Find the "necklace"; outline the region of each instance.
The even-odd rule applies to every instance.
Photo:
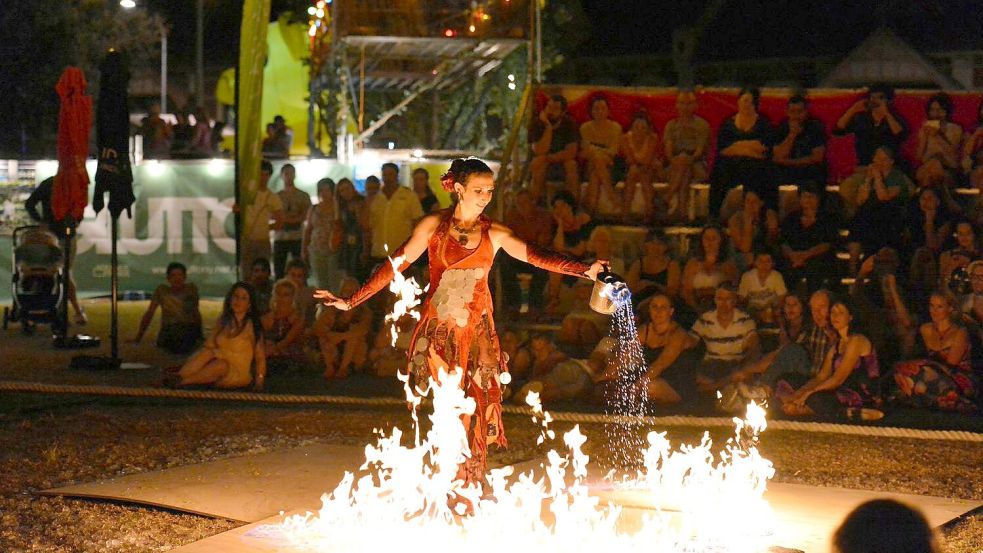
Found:
[[[469,241],[469,236],[477,227],[480,221],[476,219],[470,226],[466,227],[459,224],[456,219],[452,219],[452,227],[454,231],[458,233],[457,240],[461,246],[466,246]]]

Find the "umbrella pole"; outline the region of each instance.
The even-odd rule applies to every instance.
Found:
[[[111,346],[111,356],[114,361],[119,361],[118,340],[118,255],[117,246],[119,230],[118,217],[110,217],[111,221],[111,328],[110,332]]]
[[[71,290],[71,276],[70,272],[71,262],[70,258],[72,249],[71,245],[74,232],[74,224],[69,216],[65,221],[64,250],[63,261],[64,259],[63,274],[63,298],[59,314],[60,322],[56,338],[66,339],[68,334],[68,307],[72,297]]]

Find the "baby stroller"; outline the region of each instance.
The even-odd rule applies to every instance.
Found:
[[[14,229],[12,239],[13,247],[12,306],[4,308],[3,319],[3,330],[7,329],[10,322],[19,322],[25,335],[33,333],[36,324],[49,324],[53,326],[60,324],[58,314],[65,297],[65,286],[61,267],[63,258],[57,239],[53,234],[39,226],[24,226]]]

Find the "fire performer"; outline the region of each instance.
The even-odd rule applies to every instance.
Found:
[[[517,259],[549,271],[594,280],[605,262],[597,261],[590,265],[522,241],[508,227],[485,216],[482,212],[491,201],[495,186],[493,171],[479,158],[456,159],[441,179],[442,187],[452,194],[453,202],[450,208],[423,217],[416,225],[410,238],[393,253],[393,258],[403,258],[398,268],[401,273],[426,250],[429,259],[430,287],[408,349],[408,372],[411,384],[423,395],[428,388],[431,377],[436,379],[441,369],[449,372],[463,368],[465,393],[476,401],[475,413],[463,421],[467,430],[471,455],[462,467],[461,479],[468,483],[482,483],[486,467],[487,445],[507,446],[501,415],[502,386],[509,382],[505,356],[500,347],[493,320],[493,306],[488,280],[496,253],[500,249]],[[314,296],[328,305],[347,311],[366,301],[394,278],[392,263],[385,263],[376,269],[365,284],[347,299],[338,297],[326,290],[318,290]]]

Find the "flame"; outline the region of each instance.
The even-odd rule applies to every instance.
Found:
[[[470,453],[463,419],[475,411],[475,402],[462,391],[462,369],[443,371],[427,392],[433,396],[432,426],[422,441],[416,412],[421,400],[404,375],[400,377],[412,408],[416,440],[408,447],[399,427],[387,434],[380,432],[375,444],[365,445],[365,461],[357,473],[348,472],[331,493],[322,495],[320,511],[286,517],[275,531],[298,550],[372,552],[387,548],[414,551],[465,551],[471,552],[612,550],[630,552],[721,551],[764,551],[775,520],[763,495],[767,481],[775,474],[771,463],[757,451],[758,434],[766,428],[763,407],[751,402],[744,420],[735,418],[735,433],[715,460],[708,432],[698,444],[673,448],[664,432],[649,432],[641,457],[645,467],[634,475],[613,483],[616,493],[638,494],[656,509],[643,512],[628,532],[623,507],[602,501],[593,491],[588,480],[590,458],[582,451],[587,439],[578,425],[563,435],[563,453],[550,449],[540,470],[516,474],[511,466],[488,471],[486,488],[464,483],[458,469]],[[387,320],[398,321],[419,305],[420,286],[397,272],[391,288],[397,295],[397,306]],[[538,392],[530,392],[525,399],[540,430],[539,443],[556,440],[549,413],[543,409]],[[403,260],[393,259],[394,269]]]

